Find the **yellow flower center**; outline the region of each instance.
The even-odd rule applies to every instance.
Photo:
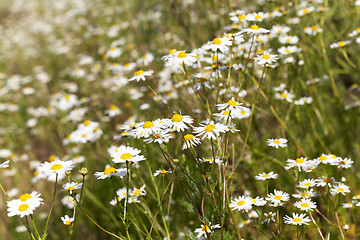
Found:
[[[243,15],[239,15],[238,18],[240,20],[245,20],[246,16],[242,14]]]
[[[297,158],[296,161],[296,163],[300,164],[305,162],[304,159],[300,158]]]
[[[306,9],[304,9],[303,13],[305,14],[309,13],[309,11],[306,7]]]
[[[170,51],[169,49],[169,54],[172,54],[176,52],[176,49],[171,49]]]
[[[343,47],[345,45],[345,41],[342,41],[338,43],[339,48],[340,47]]]
[[[140,189],[136,189],[134,192],[134,196],[136,196],[140,195],[141,191]]]
[[[125,153],[121,155],[121,159],[126,160],[127,160],[132,158],[132,154],[129,153]]]
[[[143,128],[150,128],[154,126],[154,125],[151,121],[147,121],[143,124]]]
[[[240,206],[244,205],[245,203],[246,202],[242,200],[238,202],[237,205]]]
[[[65,222],[65,225],[70,225],[72,221],[68,220]]]
[[[190,134],[188,134],[184,136],[184,141],[188,141],[194,138],[194,135]]]
[[[296,223],[302,222],[302,219],[300,218],[295,218],[294,217],[293,222],[297,222]]]
[[[63,168],[64,167],[60,164],[54,164],[51,168],[51,170],[59,170]]]
[[[56,156],[55,155],[51,155],[50,157],[49,155],[49,161],[51,162],[55,160],[56,158]]]
[[[266,60],[270,59],[270,56],[268,54],[264,54],[263,56],[262,54],[262,58]]]
[[[224,111],[222,115],[229,115],[230,113],[230,111]]]
[[[309,193],[305,192],[304,192],[300,194],[302,197],[309,197]]]
[[[342,188],[338,188],[337,191],[340,192],[344,192],[344,189]]]
[[[208,225],[206,225],[202,227],[202,231],[205,232],[205,231],[209,231],[210,229]]]
[[[309,187],[307,186],[311,186],[311,183],[305,183],[304,186]]]
[[[113,167],[108,167],[110,168],[107,168],[104,170],[104,174],[107,175],[111,174],[116,173],[116,169]]]
[[[311,27],[312,31],[315,31],[319,28],[315,25],[314,25]]]
[[[342,165],[346,164],[346,161],[343,160],[338,163]]]
[[[184,58],[188,55],[184,52],[181,52],[178,54],[178,58]]]
[[[90,121],[86,120],[82,123],[86,126],[89,126],[90,125]]]
[[[270,177],[270,174],[263,174],[262,177],[265,178]]]
[[[319,161],[322,161],[327,160],[327,157],[325,156],[320,156],[319,159]]]
[[[65,190],[70,191],[76,188],[74,187],[76,186],[70,186]]]
[[[111,105],[110,109],[113,110],[115,110],[119,108],[115,105]]]
[[[22,201],[25,201],[33,197],[29,194],[27,193],[23,194],[22,194],[19,199]]]
[[[255,30],[259,30],[259,26],[255,25],[252,25],[250,28],[250,29]]]
[[[217,128],[213,125],[210,124],[206,126],[205,129],[206,132],[211,132],[215,129]]]
[[[274,140],[273,143],[278,144],[282,143],[278,140]]]
[[[143,74],[145,72],[142,70],[138,70],[140,71],[137,71],[135,75],[138,76]]]
[[[287,53],[290,53],[291,51],[289,49],[285,49],[286,54]]]
[[[27,204],[21,204],[18,209],[21,213],[22,212],[26,211],[29,207],[29,205]]]
[[[159,172],[162,174],[166,174],[168,172],[164,169],[163,169]]]
[[[215,38],[214,40],[213,38],[213,44],[214,44],[218,45],[222,43],[222,42],[219,38]]]
[[[236,101],[232,100],[229,100],[227,103],[227,105],[236,106],[237,106],[237,105]]]
[[[174,122],[178,122],[182,121],[182,116],[178,114],[174,114],[176,115],[173,115],[172,120]]]
[[[281,200],[282,198],[282,196],[280,195],[278,195],[273,198],[276,200]]]
[[[302,203],[301,206],[302,207],[306,208],[310,206],[309,205],[308,203]]]
[[[263,18],[261,17],[263,16],[257,15],[256,14],[255,19],[259,20]]]

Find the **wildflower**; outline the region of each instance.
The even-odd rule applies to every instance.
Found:
[[[330,46],[330,48],[334,49],[335,48],[341,48],[351,43],[352,42],[348,40],[346,41],[341,41],[336,43],[332,43]]]
[[[219,104],[216,105],[217,109],[220,110],[224,110],[231,111],[238,110],[242,111],[243,110],[242,103],[237,102],[233,96],[227,103]]]
[[[321,156],[316,159],[321,163],[325,163],[324,164],[330,163],[330,164],[334,162],[337,162],[341,160],[341,158],[336,156],[337,155],[331,154],[322,154]]]
[[[283,219],[284,219],[284,223],[289,224],[296,225],[300,225],[300,226],[304,224],[307,225],[309,225],[310,220],[311,221],[309,217],[306,217],[306,214],[300,214],[294,213],[293,212],[292,217],[286,215]]]
[[[153,134],[155,134],[161,130],[162,126],[162,124],[157,121],[151,122],[153,121],[147,121],[145,122],[139,123],[134,130],[135,135],[138,137],[144,137],[146,138]]]
[[[266,198],[266,200],[270,201],[276,204],[277,203],[282,203],[282,201],[288,201],[289,199],[289,194],[280,190],[274,190],[274,193],[269,193]]]
[[[294,53],[300,52],[301,50],[301,49],[295,46],[283,46],[277,50],[280,54],[284,56]]]
[[[286,90],[285,90],[281,93],[276,93],[275,96],[276,99],[285,100],[289,102],[292,102],[294,97],[294,94],[290,93]]]
[[[252,24],[250,28],[246,28],[239,32],[239,34],[243,33],[254,34],[259,34],[271,32],[269,30],[262,28],[261,29],[258,25],[254,24],[253,26]]]
[[[339,183],[335,185],[330,189],[330,191],[332,195],[337,195],[335,194],[342,193],[340,194],[345,195],[345,193],[349,193],[350,191],[349,186],[346,185],[342,183]]]
[[[115,58],[120,56],[122,53],[121,49],[119,48],[113,47],[107,51],[105,55],[105,57]]]
[[[339,169],[340,168],[344,168],[346,169],[351,167],[354,162],[349,158],[340,159],[342,158],[338,159],[335,161],[331,162],[331,165],[337,165]]]
[[[313,27],[306,27],[304,30],[304,31],[306,34],[314,36],[318,34],[319,33],[323,32],[323,29],[322,29],[316,25],[311,26]]]
[[[254,60],[257,64],[262,65],[270,65],[275,62],[276,62],[277,58],[278,60],[278,55],[267,53],[269,52],[265,51],[264,52],[260,57],[260,55],[254,58]]]
[[[33,211],[42,204],[42,198],[40,198],[40,194],[35,191],[34,191],[30,194],[26,193],[21,195],[19,199],[12,200],[7,202],[8,212],[8,216],[11,217],[17,215],[21,218],[28,215],[33,214]]]
[[[260,223],[262,224],[266,223],[275,222],[275,218],[276,214],[275,212],[273,213],[274,212],[270,212],[268,213],[264,213],[265,217],[265,219]]]
[[[81,188],[83,184],[82,183],[70,182],[72,183],[67,183],[63,185],[64,192],[65,191],[69,191],[70,194],[72,194],[72,193],[75,189],[79,189]]]
[[[283,148],[287,146],[287,144],[285,144],[289,141],[288,140],[284,138],[281,138],[277,139],[267,139],[267,142],[268,146],[275,147],[277,149],[279,148],[277,147],[281,147]]]
[[[61,217],[61,219],[63,222],[63,224],[68,226],[71,225],[72,222],[74,222],[74,218],[72,217],[71,219],[68,215],[64,215],[66,216]]]
[[[9,160],[6,161],[1,164],[0,163],[0,168],[8,168],[9,166]]]
[[[215,52],[219,50],[219,51],[223,53],[227,52],[232,44],[231,38],[230,38],[226,36],[221,38],[216,38],[204,45],[204,49],[213,51]]]
[[[183,141],[182,150],[190,148],[192,146],[196,146],[201,143],[200,139],[191,134],[187,134],[183,137]]]
[[[209,234],[211,234],[211,230],[218,229],[216,228],[221,228],[221,226],[219,224],[213,225],[212,226],[210,221],[207,225],[203,225],[202,223],[200,228],[196,228],[194,232],[197,233],[196,239],[197,238],[199,239],[205,237]]]
[[[195,54],[191,53],[187,53],[184,51],[177,51],[168,61],[171,63],[169,64],[178,65],[191,65],[197,61]]]
[[[51,162],[45,162],[39,166],[38,171],[43,174],[44,174],[44,176],[48,178],[49,181],[55,181],[57,174],[59,180],[63,179],[65,176],[65,172],[70,171],[73,169],[73,163],[74,162],[70,161],[55,160]]]
[[[169,118],[167,122],[166,120],[165,126],[170,128],[173,130],[178,132],[183,131],[188,128],[189,127],[185,124],[189,124],[193,123],[193,119],[189,116],[177,114],[174,114],[170,120]]]
[[[161,174],[161,175],[165,175],[169,173],[173,173],[172,172],[171,170],[159,169],[158,170],[157,169],[153,175],[155,177]]]
[[[343,208],[352,208],[356,202],[357,201],[349,201],[351,202],[343,203],[342,202]]]
[[[236,210],[240,211],[244,210],[245,211],[249,211],[252,207],[253,201],[251,197],[245,196],[238,196],[240,197],[236,198],[230,202],[229,206],[232,210]]]
[[[291,195],[295,198],[307,198],[316,197],[317,195],[317,193],[312,189],[307,189],[303,191],[296,190],[297,193]]]
[[[69,209],[73,209],[75,204],[75,201],[73,197],[68,195],[61,199],[62,204],[69,208]]]
[[[284,91],[284,90],[286,86],[286,84],[282,83],[281,84],[275,87],[273,87],[273,90],[277,92],[281,92]]]
[[[296,36],[290,36],[284,35],[286,36],[280,36],[279,39],[280,43],[285,44],[292,44],[290,45],[297,44],[299,40],[300,39]]]
[[[214,163],[221,164],[222,162],[223,161],[217,158],[213,159],[215,158],[201,158],[199,159],[200,161],[201,162],[213,164]]]
[[[127,170],[128,169],[124,168],[117,169],[108,165],[104,168],[106,169],[102,172],[95,172],[95,174],[94,174],[97,179],[105,179],[113,176],[117,176],[121,178],[126,175]]]
[[[217,135],[218,137],[220,134],[225,132],[227,128],[226,125],[219,123],[215,123],[212,121],[208,124],[201,124],[200,122],[200,127],[195,127],[194,129],[194,133],[197,133],[197,136],[202,136],[202,139],[206,138],[215,140]]]
[[[261,180],[265,181],[263,180],[273,179],[277,179],[278,175],[279,174],[276,174],[273,172],[266,173],[264,172],[262,173],[261,173],[256,176],[255,177],[256,180]]]
[[[152,70],[146,71],[140,70],[135,73],[135,76],[132,77],[128,80],[131,81],[136,80],[138,82],[141,80],[145,81],[147,79],[144,77],[149,76],[150,76],[155,72]]]
[[[172,139],[172,135],[170,134],[170,130],[162,130],[158,132],[153,134],[151,137],[144,139],[144,142],[148,143],[155,142],[160,144],[164,143],[168,143],[170,139],[171,137]]]
[[[294,204],[294,206],[300,209],[300,210],[309,211],[314,211],[312,210],[316,208],[316,203],[311,201],[312,200],[308,198],[304,198]]]
[[[307,158],[301,157],[300,158],[296,158],[296,160],[290,159],[286,160],[287,164],[285,167],[286,170],[293,168],[298,167],[299,171],[303,170],[302,169],[302,167],[306,167],[308,163],[307,162]]]
[[[104,113],[109,115],[109,117],[113,117],[120,114],[121,112],[121,110],[115,105],[111,105],[109,109],[105,111],[106,112]]]
[[[253,205],[258,206],[264,206],[266,204],[266,200],[265,200],[261,197],[258,196],[254,198],[251,198],[252,202]]]
[[[299,99],[294,101],[294,104],[297,105],[304,105],[305,103],[310,104],[312,103],[313,99],[310,97],[303,97]]]
[[[297,13],[298,16],[303,16],[310,13],[314,11],[316,9],[312,6],[310,6],[310,7],[302,9],[300,9]]]
[[[316,181],[313,179],[306,179],[300,182],[299,183],[298,187],[301,188],[310,188],[315,186],[316,185]]]
[[[134,188],[129,194],[134,197],[145,196],[146,194],[145,185],[144,185],[140,188]]]
[[[141,161],[145,160],[145,157],[142,155],[140,155],[141,151],[136,148],[120,145],[122,146],[117,147],[115,146],[111,146],[108,150],[108,152],[112,158],[112,161],[115,163],[121,163],[132,162],[132,163]]]

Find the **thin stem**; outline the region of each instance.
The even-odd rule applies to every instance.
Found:
[[[56,193],[57,185],[58,177],[58,173],[56,173],[56,177],[54,189],[53,197],[51,206],[47,219],[44,232],[43,237],[43,239],[46,235],[48,225],[52,211],[54,205]]]

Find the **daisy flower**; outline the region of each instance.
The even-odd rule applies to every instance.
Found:
[[[161,174],[162,175],[164,176],[165,175],[169,173],[173,173],[172,172],[169,168],[169,170],[162,169],[158,169],[158,171],[157,169],[153,175],[155,177]]]
[[[72,222],[74,222],[74,218],[72,217],[71,219],[68,215],[64,215],[66,216],[61,217],[61,219],[63,223],[63,224],[68,226],[71,225]]]
[[[337,155],[331,154],[322,154],[321,156],[317,158],[318,161],[325,164],[341,161],[341,158],[336,156]]]
[[[280,36],[279,39],[280,43],[285,44],[297,44],[299,40],[300,39],[296,36],[290,36],[284,35],[286,36]]]
[[[245,196],[238,196],[240,197],[236,198],[230,202],[229,206],[232,210],[236,210],[240,211],[244,210],[245,211],[249,211],[252,207],[253,201],[251,197]]]
[[[106,57],[115,58],[120,56],[122,52],[120,48],[113,47],[107,51],[105,55]]]
[[[73,163],[74,162],[70,161],[55,160],[51,162],[45,162],[40,165],[38,169],[39,172],[43,174],[47,177],[49,181],[55,181],[56,179],[56,175],[58,176],[58,180],[60,180],[64,178],[65,177],[65,173],[66,171],[70,171],[74,168]]]
[[[189,124],[193,123],[193,119],[189,116],[183,115],[183,116],[179,114],[176,114],[172,116],[172,118],[167,121],[166,120],[165,126],[170,128],[173,130],[178,132],[183,131],[188,128],[189,127],[185,124]]]
[[[147,79],[144,77],[150,76],[155,72],[152,70],[146,71],[140,70],[135,73],[135,76],[132,77],[128,80],[130,81],[134,81],[135,79],[138,83],[141,80],[145,81]]]
[[[113,167],[109,167],[111,166],[107,165],[104,170],[103,172],[95,172],[94,176],[95,174],[96,179],[105,179],[113,176],[117,176],[121,178],[126,175],[127,171],[127,169],[125,168],[116,169]]]
[[[220,110],[224,110],[231,111],[238,110],[242,111],[243,110],[242,103],[237,102],[233,96],[227,103],[219,104],[216,105],[217,109]]]
[[[295,97],[295,95],[291,93],[290,93],[286,90],[285,90],[281,93],[277,93],[275,94],[275,98],[281,100],[285,100],[289,102],[292,102],[294,97]]]
[[[317,195],[317,193],[312,189],[307,189],[303,191],[297,190],[296,191],[297,193],[291,195],[295,198],[307,198],[316,197]]]
[[[316,9],[315,8],[314,6],[310,6],[310,7],[302,9],[300,9],[297,13],[298,16],[303,16],[312,12]]]
[[[228,51],[230,46],[232,45],[232,39],[226,36],[221,38],[216,38],[206,44],[205,44],[203,48],[207,50],[210,50],[215,52],[219,50],[220,52],[224,53]]]
[[[294,101],[294,104],[297,105],[304,105],[305,103],[307,104],[311,104],[313,100],[311,97],[303,97],[299,99]]]
[[[190,146],[196,146],[201,143],[201,140],[193,135],[191,134],[187,134],[183,137],[183,141],[182,150],[187,149],[192,147]]]
[[[266,200],[265,200],[261,197],[258,196],[254,198],[251,198],[252,202],[253,205],[258,206],[264,206],[266,204]]]
[[[268,213],[264,213],[265,217],[265,219],[260,223],[262,224],[266,223],[275,222],[275,218],[276,214],[275,212],[273,213],[274,212],[270,212]]]
[[[8,168],[9,166],[9,160],[6,161],[1,164],[0,163],[0,168]]]
[[[334,185],[330,190],[330,191],[332,195],[337,195],[335,194],[342,193],[340,194],[345,195],[345,193],[349,193],[350,191],[349,186],[346,185],[342,183],[341,183]]]
[[[134,197],[145,196],[146,194],[145,185],[144,185],[140,188],[135,188],[130,192],[129,193],[130,195]]]
[[[308,198],[304,198],[294,204],[294,206],[300,209],[300,210],[307,211],[314,211],[312,210],[316,208],[316,203],[311,201],[312,200]]]
[[[115,105],[111,105],[109,109],[105,111],[105,114],[109,115],[109,117],[113,117],[117,115],[121,114],[121,110]]]
[[[221,226],[219,224],[213,225],[212,226],[210,221],[207,225],[201,224],[201,226],[200,228],[196,228],[194,232],[198,234],[197,235],[196,238],[200,239],[204,237],[207,237],[210,233],[211,235],[211,230],[218,229],[216,228],[221,228]]]
[[[307,225],[309,225],[310,220],[311,221],[309,217],[306,217],[306,214],[300,214],[294,213],[293,212],[292,217],[286,215],[283,219],[284,219],[284,223],[294,225],[300,225],[300,226],[304,224]]]
[[[324,32],[322,31],[324,30],[319,27],[315,25],[311,26],[313,27],[306,27],[304,30],[304,31],[306,34],[314,36],[318,34],[319,33]]]
[[[197,61],[197,60],[194,53],[187,53],[184,51],[177,51],[168,61],[172,64],[176,66],[179,65],[191,65]]]
[[[200,127],[195,127],[194,129],[194,133],[197,133],[197,136],[202,136],[202,139],[206,138],[216,140],[216,136],[219,136],[221,132],[222,133],[226,132],[227,128],[227,126],[223,124],[219,123],[215,123],[212,121],[208,124],[201,124],[200,122]]]
[[[145,157],[142,155],[140,155],[141,151],[135,148],[127,146],[122,145],[118,147],[115,146],[111,146],[108,150],[108,152],[112,158],[112,161],[115,163],[121,163],[132,162],[132,163],[141,161],[145,160]]]
[[[170,130],[162,130],[152,135],[151,137],[144,139],[144,142],[149,143],[155,142],[160,144],[164,143],[168,143],[172,136],[170,132]]]
[[[339,169],[340,168],[344,168],[346,169],[351,167],[354,162],[350,159],[352,158],[347,158],[341,159],[342,158],[338,159],[337,160],[332,162],[331,165],[337,165]]]
[[[77,189],[80,189],[81,188],[83,184],[82,183],[70,182],[72,183],[67,183],[63,185],[64,192],[65,191],[69,191],[70,194],[72,194],[72,190],[73,191]]]
[[[35,191],[34,191],[30,194],[26,193],[21,195],[19,199],[15,199],[7,202],[8,212],[8,216],[11,217],[17,215],[21,218],[28,215],[33,214],[33,211],[42,204],[42,198],[40,198],[40,194]]]
[[[355,205],[353,204],[356,204],[356,201],[349,201],[351,202],[343,203],[342,202],[343,208],[351,208]]]
[[[146,122],[139,123],[134,130],[135,135],[138,137],[143,137],[147,138],[151,135],[155,133],[160,131],[162,128],[162,124],[159,124],[159,122],[155,121],[154,122],[150,121],[144,121]]]
[[[282,203],[282,201],[288,201],[289,199],[289,194],[280,190],[274,190],[274,193],[270,193],[267,195],[266,200],[270,201],[276,204],[277,203]]]
[[[252,24],[250,28],[246,28],[239,32],[239,34],[245,33],[250,34],[259,34],[271,32],[269,30],[262,28],[261,29],[258,25],[254,24],[253,26]]]
[[[173,57],[174,57],[177,51],[175,50],[177,49],[170,49],[168,55],[166,55],[160,58],[164,61],[167,61]]]
[[[276,62],[277,58],[278,60],[278,55],[268,53],[267,51],[263,51],[265,52],[261,55],[258,55],[258,56],[254,58],[254,60],[257,64],[262,65],[270,65],[275,62]]]
[[[300,182],[299,183],[298,187],[301,188],[310,188],[315,186],[316,185],[316,181],[313,179],[306,179]]]
[[[261,180],[265,181],[263,180],[273,179],[277,179],[278,175],[279,174],[276,174],[273,172],[266,173],[264,172],[262,173],[261,173],[256,176],[255,177],[256,180]]]
[[[214,163],[221,164],[222,162],[223,161],[217,158],[213,159],[215,158],[202,158],[198,160],[200,160],[200,162],[201,162],[213,164]]]
[[[330,46],[331,49],[337,48],[341,48],[351,43],[352,42],[348,40],[346,41],[341,41],[336,43],[332,43]]]
[[[279,146],[280,147],[283,148],[287,146],[287,144],[285,144],[289,141],[288,140],[284,138],[281,138],[277,139],[267,139],[267,142],[268,146],[275,147],[277,150]]]

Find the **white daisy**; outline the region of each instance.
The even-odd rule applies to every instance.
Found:
[[[309,225],[310,220],[311,221],[309,217],[306,217],[306,214],[298,214],[294,213],[293,212],[292,217],[286,215],[283,219],[284,219],[284,223],[294,225],[300,225],[300,226],[304,224],[307,225]]]
[[[284,138],[281,138],[277,139],[267,139],[267,142],[268,146],[275,147],[277,149],[279,148],[277,147],[281,147],[283,148],[287,146],[287,144],[285,144],[289,141],[288,140]]]

